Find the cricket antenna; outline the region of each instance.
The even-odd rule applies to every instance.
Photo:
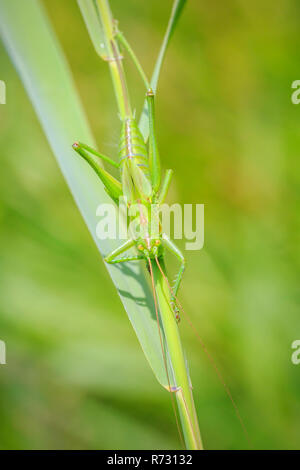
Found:
[[[174,293],[166,276],[158,260],[157,256],[155,256],[156,263],[168,287],[170,293],[175,300],[177,305],[180,310],[184,315],[189,325],[193,331],[204,352],[209,360],[216,373],[219,380],[232,404],[238,419],[245,435],[248,444],[250,448],[253,447],[249,434],[240,413],[237,405],[232,395],[230,390],[225,381],[214,359],[206,347],[205,344],[193,324],[189,316],[185,311],[182,306],[177,297]]]
[[[171,387],[170,380],[167,363],[167,360],[163,344],[162,335],[159,319],[158,310],[157,300],[155,288],[153,272],[150,258],[147,258],[148,260],[149,271],[151,279],[154,302],[158,330],[160,341],[162,351],[163,359],[167,377],[168,387],[170,394],[173,411],[175,416],[176,424],[181,443],[184,449],[185,446],[179,422],[173,395],[172,394],[173,392]]]

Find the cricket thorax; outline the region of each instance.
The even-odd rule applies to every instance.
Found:
[[[157,257],[158,258],[162,256],[163,252],[163,247],[160,239],[149,239],[139,238],[136,243],[137,243],[137,247],[138,251],[144,255],[146,259],[147,258],[153,259]]]

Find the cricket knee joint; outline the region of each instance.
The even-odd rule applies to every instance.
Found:
[[[75,150],[77,150],[80,146],[79,142],[77,141],[76,141],[72,144],[72,148]]]
[[[146,96],[149,97],[154,97],[154,93],[152,89],[153,88],[149,88],[147,91]]]

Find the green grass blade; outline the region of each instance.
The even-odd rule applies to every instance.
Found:
[[[75,139],[94,146],[94,141],[77,95],[69,69],[58,42],[43,10],[38,0],[23,1],[17,0],[0,0],[0,33],[31,100],[50,145],[83,217],[101,254],[105,255],[121,243],[121,240],[99,240],[96,236],[96,226],[100,219],[95,215],[98,204],[111,202],[94,171],[75,153],[71,146]],[[139,263],[128,263],[124,265],[107,267],[144,352],[159,382],[166,387],[166,375],[163,363],[152,297],[146,278]],[[72,226],[65,229],[72,230]]]
[[[156,93],[158,81],[168,45],[177,25],[182,12],[184,7],[187,0],[174,0],[174,1],[170,17],[165,35],[158,55],[150,83],[154,93]],[[145,100],[139,124],[139,127],[143,135],[145,140],[147,140],[149,135],[148,112],[147,101]]]
[[[105,36],[99,13],[97,5],[96,0],[77,0],[78,5],[80,9],[86,25],[91,40],[93,44],[96,51],[101,58],[104,59],[108,56],[108,49],[107,51]]]

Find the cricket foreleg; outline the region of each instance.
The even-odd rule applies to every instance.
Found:
[[[176,305],[176,299],[180,284],[182,280],[183,274],[185,270],[185,259],[182,253],[174,243],[168,238],[166,234],[163,234],[163,244],[168,250],[170,252],[180,261],[180,267],[178,272],[175,278],[174,285],[172,286],[171,297],[171,303],[175,312],[177,320],[179,320],[179,311]]]
[[[73,148],[81,157],[85,159],[98,175],[104,185],[104,187],[109,196],[118,204],[119,200],[123,193],[121,183],[115,178],[111,175],[105,170],[101,166],[98,158],[95,158],[95,155],[99,156],[96,151],[89,151],[90,147],[84,145],[79,143],[74,143]],[[118,165],[111,160],[115,166]]]
[[[119,258],[117,257],[120,255],[125,252],[129,249],[133,247],[136,243],[131,239],[130,239],[126,241],[126,242],[106,256],[104,260],[108,263],[111,264],[115,264],[128,261],[132,261],[144,259],[143,255],[126,256]]]
[[[83,143],[79,142],[75,142],[73,145],[74,150],[76,150],[79,154],[81,149],[82,150],[88,152],[97,157],[117,168],[121,167],[119,166],[121,165],[110,158],[100,153],[91,147]]]

